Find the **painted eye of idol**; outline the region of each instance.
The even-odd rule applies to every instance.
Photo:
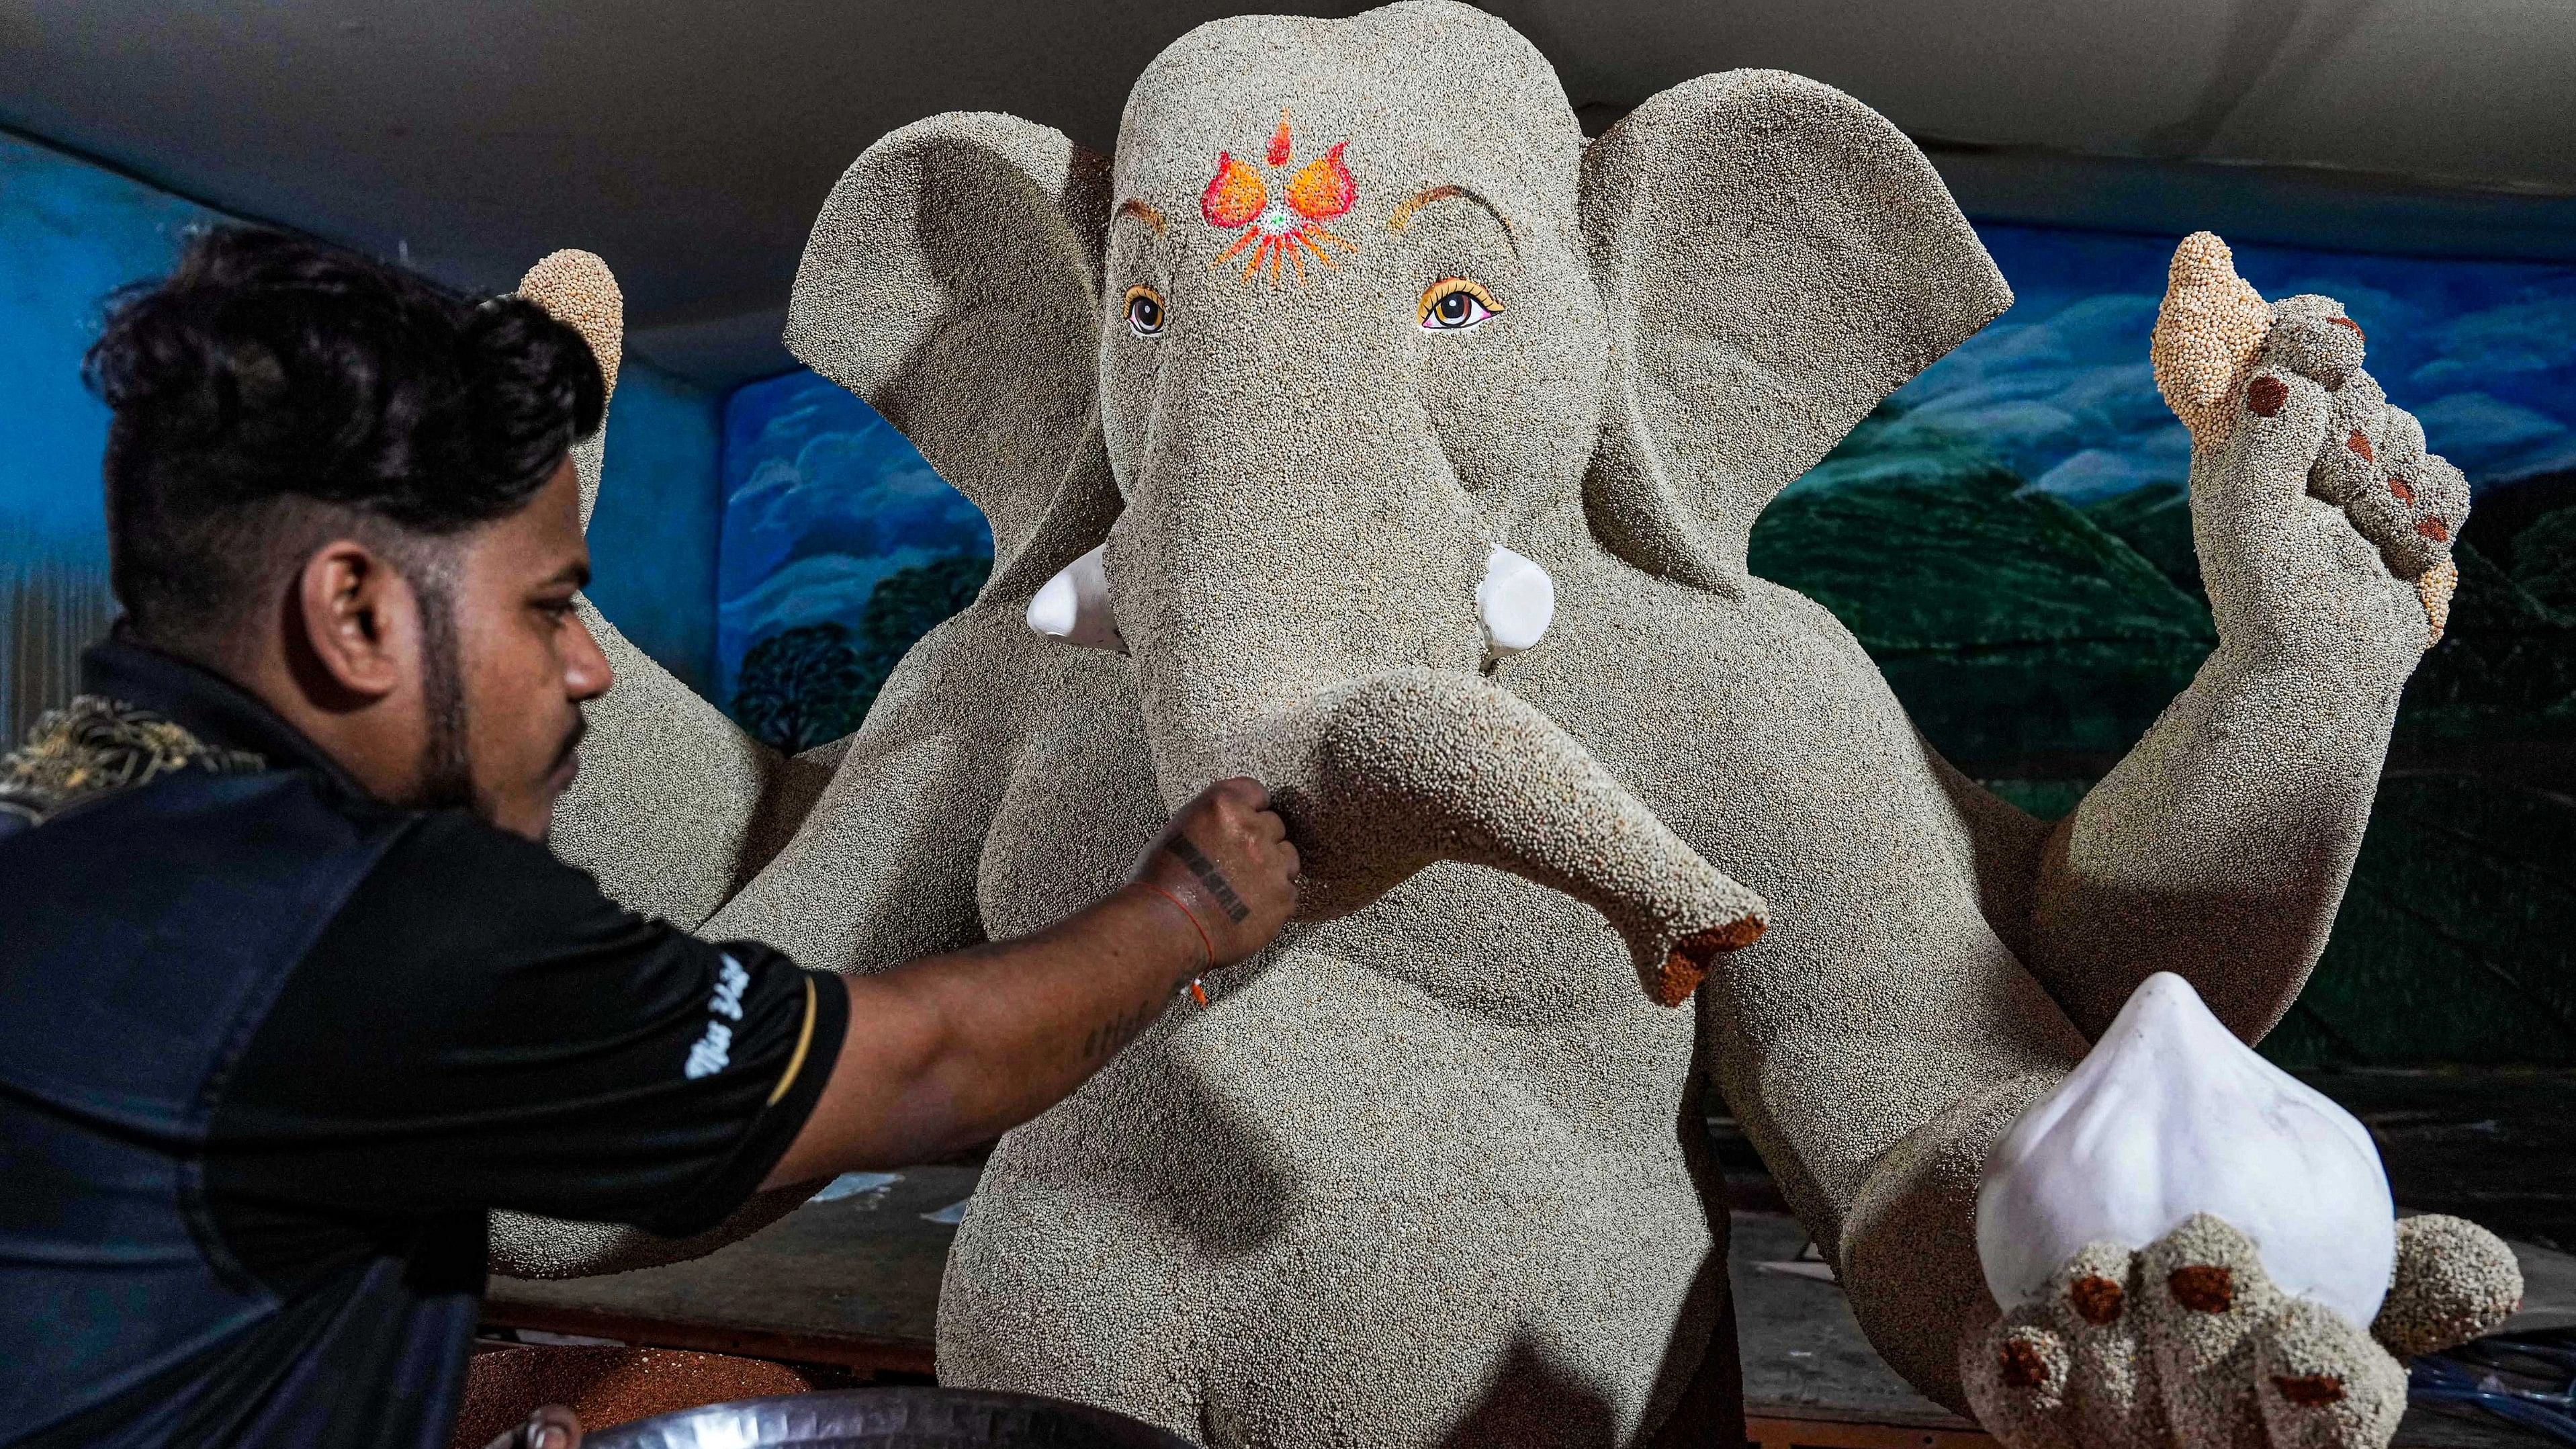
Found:
[[[1473,329],[1503,309],[1479,283],[1469,279],[1452,277],[1435,283],[1423,293],[1418,306],[1418,323],[1426,331],[1455,332]]]
[[[1164,326],[1164,303],[1160,295],[1149,286],[1137,285],[1128,288],[1125,299],[1125,316],[1131,332],[1139,338],[1149,338],[1160,334]]]

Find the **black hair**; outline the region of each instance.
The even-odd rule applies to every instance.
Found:
[[[200,648],[233,626],[335,529],[355,529],[403,561],[423,558],[427,545],[519,510],[557,470],[573,443],[596,432],[604,416],[605,381],[579,332],[516,296],[473,302],[406,272],[350,252],[270,230],[226,225],[195,234],[169,277],[116,292],[82,376],[112,411],[104,468],[112,586],[138,636]]]

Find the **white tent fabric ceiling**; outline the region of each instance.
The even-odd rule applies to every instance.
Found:
[[[1190,26],[1236,9],[1217,0],[951,0],[907,5],[810,0],[720,6],[668,0],[294,0],[177,5],[146,0],[0,0],[0,123],[217,206],[398,256],[462,286],[499,287],[553,246],[584,245],[609,257],[627,287],[637,351],[711,383],[782,368],[777,325],[813,208],[852,156],[884,131],[942,109],[1008,109],[1107,149],[1128,84],[1153,53]],[[1739,65],[1773,65],[1826,79],[1878,107],[1926,144],[1974,215],[2157,230],[2208,224],[2247,240],[2489,256],[2576,257],[2576,4],[2542,0],[1489,0],[1553,59],[1590,130],[1675,80]]]

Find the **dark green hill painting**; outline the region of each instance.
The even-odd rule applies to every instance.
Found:
[[[2185,683],[2213,643],[2205,603],[2185,592],[2129,543],[2054,495],[2037,490],[1969,442],[1907,424],[1900,411],[1884,407],[1826,461],[1777,499],[1751,535],[1752,571],[1798,589],[1834,611],[1870,650],[1925,732],[1947,754],[1995,776],[2096,775],[2109,767]]]
[[[2134,744],[2215,643],[2190,530],[2187,439],[2154,392],[2145,352],[2174,239],[1981,225],[1981,235],[2018,294],[2012,310],[1905,388],[1766,512],[1751,539],[1753,571],[1806,592],[1835,611],[1871,651],[1929,738],[1964,769],[2038,815],[2061,816]],[[2576,416],[2576,268],[2237,248],[2239,270],[2269,297],[2316,292],[2340,298],[2368,331],[2371,371],[2473,482],[2474,509],[2456,550],[2462,578],[2447,638],[2428,654],[2408,687],[2370,830],[2328,950],[2307,992],[2263,1048],[2291,1065],[2576,1064]]]
[[[1953,760],[2035,814],[2061,816],[2130,747],[2189,678],[2215,641],[2191,540],[2187,493],[2180,482],[2145,484],[2077,506],[2031,485],[1975,444],[1907,416],[1901,402],[1881,409],[1828,460],[1782,495],[1752,534],[1752,568],[1829,606],[1868,647],[1928,737]],[[2576,1064],[2576,615],[2564,608],[2576,578],[2576,497],[2553,509],[2500,509],[2496,520],[2465,530],[2458,556],[2463,578],[2448,634],[2410,682],[2370,830],[2327,954],[2299,1004],[2263,1048],[2287,1065]]]

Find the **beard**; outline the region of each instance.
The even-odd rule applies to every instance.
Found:
[[[421,810],[464,808],[490,823],[497,814],[474,774],[468,748],[469,716],[465,700],[460,652],[450,598],[440,583],[418,590],[422,631],[423,703],[427,735],[414,789],[405,804]],[[549,768],[550,775],[577,755],[589,728],[586,713],[576,708],[574,720]]]
[[[413,798],[406,803],[420,809],[475,808],[477,795],[467,748],[467,718],[457,636],[451,603],[443,581],[423,580],[426,586],[416,589],[422,629],[423,700],[428,732]]]

